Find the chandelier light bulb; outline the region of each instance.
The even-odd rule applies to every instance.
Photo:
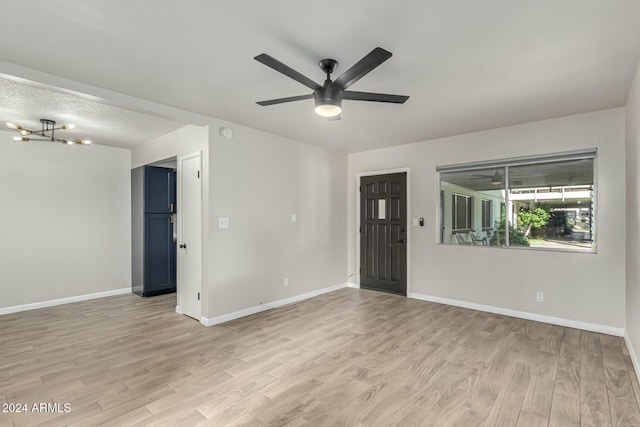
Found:
[[[29,138],[25,137],[15,136],[14,138],[13,136],[13,141],[18,142],[24,142],[29,141]]]
[[[15,130],[19,129],[19,125],[18,127],[17,125],[10,122],[6,122],[6,127],[11,129],[15,129]]]
[[[75,128],[75,125],[73,124],[66,124],[68,125],[64,125],[60,128],[67,130],[65,129],[71,129]]]
[[[88,146],[92,144],[92,141],[87,139],[81,141],[82,144]]]
[[[74,143],[75,142],[71,140],[67,140],[66,143],[68,145],[73,145]]]

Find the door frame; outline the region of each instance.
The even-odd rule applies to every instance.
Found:
[[[355,201],[356,199],[356,225],[355,232],[356,236],[355,241],[356,245],[356,263],[355,278],[358,289],[360,286],[360,270],[361,266],[360,247],[361,241],[360,224],[360,213],[361,209],[360,202],[360,192],[359,190],[361,177],[380,175],[385,175],[406,172],[407,226],[407,250],[406,291],[406,297],[411,297],[411,272],[410,268],[411,252],[411,231],[412,227],[411,214],[411,202],[410,171],[410,167],[403,167],[391,169],[362,172],[356,173]]]
[[[182,216],[183,208],[182,193],[181,189],[182,185],[182,165],[181,160],[187,160],[193,158],[199,158],[200,180],[200,189],[201,209],[200,216],[202,233],[200,237],[201,241],[201,263],[202,267],[200,285],[200,294],[201,298],[200,311],[200,316],[197,320],[201,320],[204,303],[203,283],[204,277],[204,242],[202,236],[204,233],[204,200],[203,196],[204,188],[203,182],[204,178],[203,169],[203,155],[202,150],[182,155],[177,155],[176,184],[176,197],[177,211],[176,215],[177,229],[176,233],[178,242],[182,241],[183,234],[182,225]],[[182,293],[181,295],[182,282],[181,278],[182,274],[182,260],[179,249],[177,250],[176,275],[176,285],[177,299],[176,313],[183,314],[182,307]]]

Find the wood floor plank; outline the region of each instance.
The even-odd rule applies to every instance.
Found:
[[[581,355],[579,345],[570,344],[571,341],[563,341],[560,352],[554,385],[551,409],[549,419],[549,427],[572,426],[579,426],[581,419],[580,385],[581,381],[580,371],[581,367]]]
[[[530,366],[522,363],[517,363],[513,368],[506,379],[506,383],[500,392],[486,420],[483,425],[487,427],[492,426],[515,426],[531,379],[530,372]]]
[[[610,407],[605,379],[603,362],[601,357],[594,355],[593,351],[596,347],[591,347],[589,342],[585,348],[585,341],[583,341],[582,349],[588,352],[581,355],[580,385],[581,399],[581,420],[582,424],[608,426],[612,425]]]
[[[548,420],[551,409],[552,399],[553,399],[554,379],[546,378],[542,376],[533,375],[531,378],[522,406],[520,416],[526,415],[532,422],[534,418],[542,418]],[[528,417],[529,414],[535,415],[537,417]]]
[[[0,414],[0,426],[126,425],[157,426],[344,426],[524,426],[635,425],[638,421],[640,391],[625,343],[620,338],[364,290],[345,289],[208,328],[175,312],[175,294],[149,298],[125,295],[0,316],[0,401],[60,402],[72,404],[70,413],[45,412]]]
[[[612,421],[612,425],[617,426],[631,426],[636,425],[640,426],[640,413],[635,396],[629,375],[629,372],[625,369],[619,369],[605,365],[604,369]]]
[[[603,363],[605,367],[611,367],[619,369],[626,369],[623,352],[622,354],[620,347],[619,337],[608,336],[606,335],[600,334],[601,347],[602,351]]]
[[[529,412],[521,413],[518,419],[516,427],[544,427],[548,426],[548,418],[539,416]]]

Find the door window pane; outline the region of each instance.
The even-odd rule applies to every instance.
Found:
[[[386,219],[386,199],[379,199],[378,202],[378,219]]]

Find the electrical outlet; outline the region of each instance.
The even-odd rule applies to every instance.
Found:
[[[285,277],[284,280],[284,285],[286,288],[289,284],[289,280],[288,277]]]
[[[536,297],[536,301],[541,303],[544,302],[544,293],[542,292],[537,292]]]

